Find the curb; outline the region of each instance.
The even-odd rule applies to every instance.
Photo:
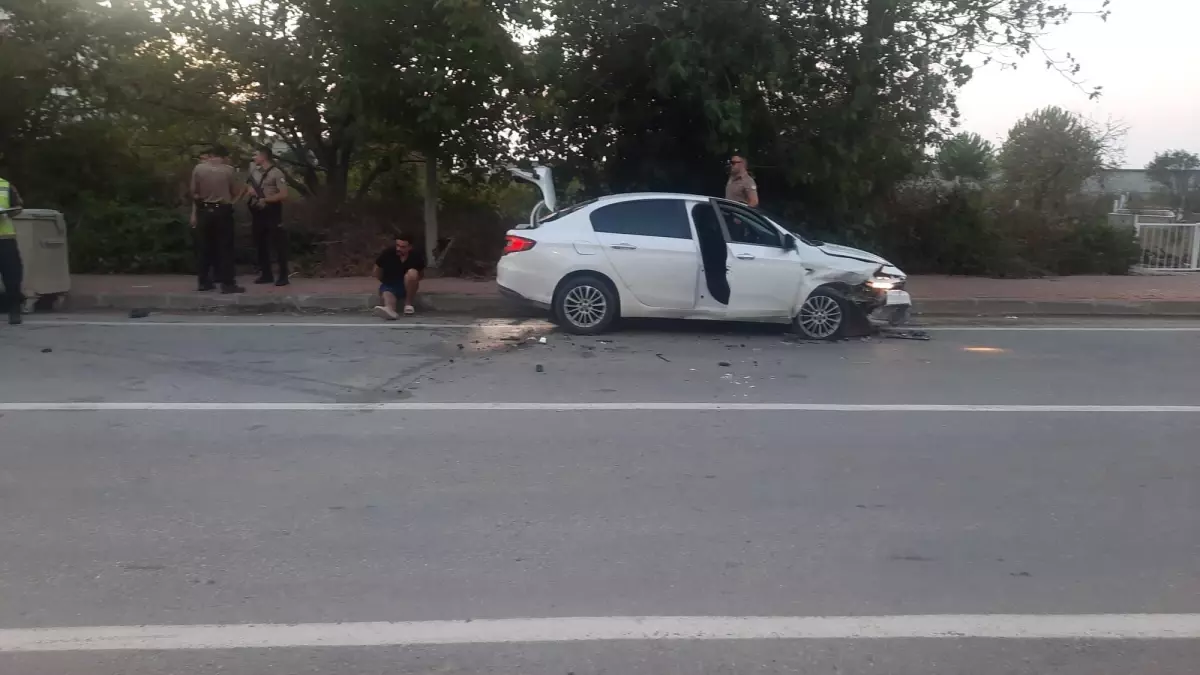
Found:
[[[227,313],[231,314],[272,313],[366,312],[378,303],[377,296],[369,294],[259,296],[248,294],[226,296],[192,293],[134,294],[126,293],[70,293],[65,308],[73,310],[122,310],[143,309],[151,311]],[[1200,317],[1200,300],[1100,300],[1092,299],[1039,301],[991,298],[915,300],[914,314],[920,316],[1004,317],[1019,316]],[[499,318],[540,316],[544,313],[492,295],[428,294],[418,297],[418,306],[424,311],[473,315]]]
[[[368,312],[379,303],[378,295],[372,293],[352,294],[315,294],[264,296],[247,294],[225,295],[206,293],[168,293],[146,294],[124,293],[85,293],[73,292],[67,295],[64,305],[65,310],[129,310],[138,309],[160,312],[201,312],[224,314],[308,313]],[[417,305],[420,310],[444,313],[467,314],[499,318],[541,316],[538,310],[525,308],[496,296],[456,294],[425,294],[418,296]]]

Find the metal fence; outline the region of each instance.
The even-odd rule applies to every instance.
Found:
[[[1155,222],[1158,218],[1138,215],[1134,225],[1141,248],[1141,258],[1137,268],[1148,271],[1200,271],[1200,223],[1175,223]]]

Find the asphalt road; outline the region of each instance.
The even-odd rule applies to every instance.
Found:
[[[876,338],[832,344],[797,343],[774,329],[645,323],[604,338],[570,338],[533,321],[478,324],[448,318],[410,329],[348,319],[153,318],[148,322],[82,314],[0,331],[0,673],[17,675],[521,673],[886,673],[891,675],[1195,673],[1200,654],[1200,387],[1200,323],[1091,322],[941,326],[928,342]]]

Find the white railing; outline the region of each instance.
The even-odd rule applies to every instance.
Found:
[[[1149,217],[1138,215],[1135,220],[1134,225],[1141,248],[1141,259],[1136,267],[1148,271],[1200,271],[1200,223],[1161,222],[1159,218],[1153,216]]]

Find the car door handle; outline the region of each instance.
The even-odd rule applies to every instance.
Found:
[[[736,254],[736,258],[742,260],[751,260],[756,259],[754,255],[747,253]]]
[[[618,243],[610,246],[610,248],[620,250],[636,250],[637,246],[627,243]]]

